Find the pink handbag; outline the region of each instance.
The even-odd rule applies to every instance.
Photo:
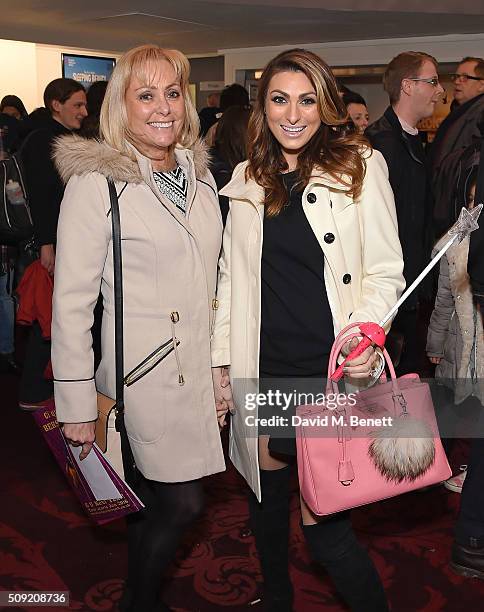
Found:
[[[338,386],[329,379],[337,366],[337,358],[344,344],[353,337],[362,337],[357,333],[344,334],[361,324],[355,323],[344,328],[333,343],[328,370],[328,382],[324,404],[297,406],[295,423],[299,482],[302,496],[309,507],[317,515],[326,515],[391,497],[443,481],[450,477],[451,471],[440,439],[431,396],[428,384],[421,382],[417,374],[410,374],[397,379],[391,359],[384,348],[383,352],[391,378],[353,395],[339,393]],[[328,400],[328,394],[339,394],[341,404],[334,408],[336,402]],[[336,395],[329,395],[333,401]]]

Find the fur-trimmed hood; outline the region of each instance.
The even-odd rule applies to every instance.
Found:
[[[101,141],[95,140],[89,140],[76,135],[65,135],[56,139],[53,146],[53,158],[58,171],[65,184],[74,175],[82,176],[92,172],[97,172],[116,181],[121,181],[138,184],[144,181],[139,161],[143,159],[142,155],[132,146],[133,153],[132,157],[122,153]],[[199,140],[189,149],[176,148],[175,153],[178,158],[185,156],[192,160],[196,178],[203,178],[208,170],[209,157],[207,147],[203,141]]]

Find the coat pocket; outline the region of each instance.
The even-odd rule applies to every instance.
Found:
[[[142,378],[152,370],[172,352],[181,342],[175,338],[171,338],[156,349],[136,366],[125,376],[124,381],[125,385],[128,387],[135,383]]]

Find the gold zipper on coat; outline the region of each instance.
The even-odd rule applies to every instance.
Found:
[[[178,311],[174,311],[170,314],[172,334],[172,338],[177,365],[178,371],[178,381],[179,385],[185,385],[185,380],[181,368],[181,364],[178,351],[177,346],[179,342],[176,337],[175,329],[175,325],[179,322],[180,318]]]
[[[212,301],[212,316],[210,328],[210,340],[213,336],[215,324],[216,313],[218,309],[219,305],[218,299],[214,298]]]

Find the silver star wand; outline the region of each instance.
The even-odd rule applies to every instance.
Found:
[[[397,302],[379,323],[369,322],[362,323],[359,327],[363,337],[353,351],[348,355],[331,376],[332,381],[338,381],[342,377],[344,365],[349,361],[357,357],[369,346],[373,344],[383,348],[386,337],[384,326],[392,317],[401,305],[415,289],[446,252],[453,244],[461,242],[475,230],[479,227],[477,220],[480,215],[484,205],[482,203],[469,210],[463,207],[456,223],[448,231],[449,239],[424,269],[413,282],[405,291]]]
[[[402,304],[443,256],[452,245],[460,243],[475,230],[479,227],[477,221],[480,215],[484,205],[482,203],[469,210],[463,207],[456,222],[447,233],[450,236],[448,240],[424,269],[413,282],[405,291],[400,298],[379,324],[382,328],[388,322]]]

